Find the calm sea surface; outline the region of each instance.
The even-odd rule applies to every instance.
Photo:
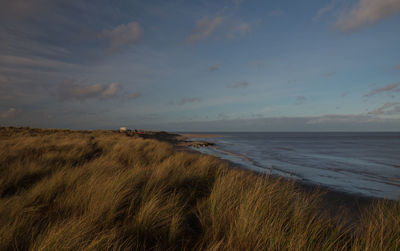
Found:
[[[337,190],[355,194],[392,199],[399,199],[400,193],[400,133],[339,133],[333,132],[331,133],[216,133],[224,137],[201,139],[216,143],[216,147],[194,148],[195,150],[229,160],[244,167],[249,169],[295,179],[303,182],[315,184]]]

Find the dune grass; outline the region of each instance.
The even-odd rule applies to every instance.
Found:
[[[400,250],[400,202],[379,201],[360,212],[360,218],[348,220],[345,211],[338,210],[335,214],[325,214],[323,205],[324,195],[317,191],[307,191],[291,182],[230,168],[227,163],[210,156],[176,151],[172,145],[154,140],[131,137],[113,131],[86,131],[46,130],[23,128],[0,128],[0,250],[212,250]]]

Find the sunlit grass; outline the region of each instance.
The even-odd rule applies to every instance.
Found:
[[[0,250],[94,250],[147,249],[164,250],[169,249],[200,250],[400,250],[400,203],[388,201],[377,202],[362,211],[359,218],[345,221],[344,212],[339,211],[333,215],[324,213],[324,195],[317,191],[308,192],[291,182],[229,168],[227,163],[210,156],[175,151],[172,145],[148,139],[129,137],[124,134],[108,131],[78,131],[0,128]]]

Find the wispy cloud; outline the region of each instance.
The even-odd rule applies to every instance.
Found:
[[[214,72],[218,70],[219,70],[219,65],[217,62],[217,64],[209,66],[209,70],[210,72]]]
[[[317,21],[323,16],[327,13],[332,11],[335,7],[337,2],[336,0],[333,0],[322,8],[318,10],[317,15],[313,17],[313,21],[315,22]]]
[[[139,23],[134,21],[130,23],[120,25],[110,30],[104,30],[99,36],[100,39],[106,39],[109,43],[109,50],[113,51],[117,50],[138,42],[141,37],[143,33],[143,29]]]
[[[133,92],[135,93],[131,93],[127,95],[127,98],[131,100],[139,98],[142,94],[139,92]]]
[[[400,63],[398,63],[395,67],[395,69],[400,70]]]
[[[192,103],[199,102],[200,100],[200,98],[198,97],[184,97],[186,98],[181,98],[179,102],[178,103],[179,105],[183,105],[188,103]]]
[[[382,115],[386,114],[387,115],[392,114],[396,114],[396,113],[400,114],[400,102],[389,102],[382,105],[382,106],[372,111],[368,112],[368,114],[377,115]],[[394,109],[389,110],[387,109],[392,108]]]
[[[373,96],[377,94],[385,93],[389,93],[391,94],[400,92],[400,82],[396,83],[395,83],[384,86],[385,87],[376,88],[372,90],[363,96],[367,98]]]
[[[337,73],[335,72],[327,72],[323,73],[323,76],[326,77],[330,77],[335,75]]]
[[[306,98],[308,97],[302,96],[297,96],[296,99],[295,105],[301,105],[306,103],[308,99]]]
[[[2,7],[0,10],[0,19],[10,19],[8,20],[24,19],[35,15],[39,15],[45,10],[49,10],[49,6],[53,4],[53,1],[45,0],[14,0],[12,1],[4,1],[1,3]]]
[[[225,39],[231,39],[240,36],[244,36],[250,34],[251,30],[251,24],[247,22],[240,20],[235,14],[242,2],[242,0],[234,0],[230,3],[233,3],[233,8],[226,6],[215,15],[213,16],[205,16],[197,20],[193,29],[189,35],[183,41],[188,44],[195,44],[200,41],[208,38],[215,33],[217,38],[221,38],[220,34],[225,34]]]
[[[36,69],[41,68],[46,69],[50,69],[53,71],[59,69],[60,71],[68,69],[76,70],[83,66],[82,65],[78,65],[67,63],[63,61],[50,59],[42,57],[32,56],[24,56],[4,55],[0,55],[0,66],[5,65],[10,65],[19,68],[17,69],[26,68],[32,68]]]
[[[230,26],[230,27],[226,33],[225,37],[228,39],[232,39],[239,36],[243,36],[247,35],[251,33],[251,27],[249,23],[245,22],[240,22],[234,25],[227,25]]]
[[[240,23],[240,24],[236,26],[236,29],[239,31],[241,35],[246,35],[250,33],[250,25],[248,23],[244,22]]]
[[[315,124],[319,124],[338,123],[342,124],[357,123],[371,123],[375,122],[382,121],[382,119],[372,116],[361,114],[354,114],[338,115],[335,114],[331,115],[326,115],[313,118],[309,119],[306,123],[310,125]]]
[[[225,18],[219,15],[214,16],[216,17],[210,17],[206,16],[202,18],[197,21],[195,27],[191,33],[186,37],[185,42],[191,44],[197,43],[198,41],[203,40],[209,37],[223,21],[224,19]]]
[[[168,125],[166,125],[165,130],[218,131],[241,131],[244,127],[248,131],[368,131],[375,130],[378,128],[383,131],[398,131],[400,124],[400,119],[380,118],[376,116],[364,114],[350,114],[338,115],[335,114],[331,115],[310,117],[271,117],[244,119],[234,118],[224,119],[221,117],[216,120],[208,121],[181,122]]]
[[[394,14],[400,12],[400,0],[360,0],[352,9],[343,13],[334,24],[334,27],[343,31],[350,31],[358,29],[368,25],[374,24],[378,21]]]
[[[82,101],[88,99],[108,99],[117,97],[118,92],[122,89],[121,85],[118,83],[102,84],[84,85],[72,83],[73,84],[63,84],[59,86],[59,95],[62,100],[78,100]]]
[[[250,84],[246,81],[240,81],[234,84],[230,84],[226,87],[231,88],[245,88]]]

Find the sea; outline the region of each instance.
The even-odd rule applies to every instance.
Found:
[[[198,137],[190,140],[202,140],[215,143],[215,146],[208,147],[192,148],[203,153],[214,155],[222,159],[228,160],[244,168],[255,171],[297,180],[298,181],[334,190],[362,196],[400,200],[400,132],[244,132],[226,133],[216,132],[221,137],[206,138]]]

